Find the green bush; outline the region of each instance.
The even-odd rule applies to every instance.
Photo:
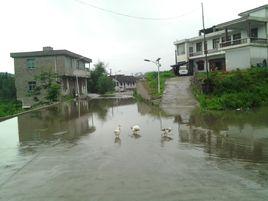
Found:
[[[239,70],[228,72],[210,72],[209,75],[210,80],[213,86],[213,90],[208,94],[203,94],[201,90],[197,90],[193,90],[200,103],[201,108],[205,109],[214,110],[232,109],[243,108],[252,108],[257,107],[266,102],[268,102],[268,68],[259,68],[255,67],[250,69],[244,70]],[[204,73],[197,73],[194,79],[195,81],[192,85],[194,89],[198,88],[195,83],[205,83],[206,77]]]
[[[2,117],[15,114],[21,111],[22,111],[22,106],[21,102],[17,101],[7,101],[7,100],[5,101],[1,100],[0,103],[0,117]]]
[[[145,75],[146,80],[147,80],[150,91],[150,93],[153,97],[154,98],[158,98],[162,96],[165,87],[165,83],[166,79],[173,77],[175,77],[174,73],[171,71],[162,71],[164,72],[160,72],[160,93],[158,93],[158,73],[156,72],[147,72]]]
[[[16,100],[16,93],[15,82],[15,78],[13,74],[5,73],[0,73],[0,100]]]
[[[50,102],[57,101],[60,94],[60,84],[56,83],[52,83],[48,89],[47,90],[47,94],[46,99],[50,101]]]

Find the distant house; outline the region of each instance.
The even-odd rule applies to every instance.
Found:
[[[44,47],[42,51],[25,52],[11,53],[10,56],[14,58],[15,78],[15,82],[17,93],[17,99],[22,101],[23,107],[31,107],[34,102],[32,97],[29,97],[29,92],[33,91],[38,84],[35,77],[39,75],[43,72],[51,72],[56,73],[60,77],[59,82],[61,85],[61,95],[77,95],[82,96],[87,94],[87,80],[89,76],[89,66],[92,61],[91,59],[69,51],[67,50],[55,50],[51,47]],[[41,96],[37,98],[42,98]]]
[[[136,84],[137,78],[133,76],[119,75],[112,75],[114,76],[110,76],[113,80],[115,83],[115,91],[121,91],[130,90],[134,90],[136,88]]]
[[[261,66],[267,64],[268,52],[268,17],[268,5],[265,5],[240,13],[239,18],[219,24],[207,29],[199,31],[199,36],[187,39],[178,40],[174,42],[176,49],[176,61],[175,59],[176,64],[172,66],[173,69],[177,74],[181,66],[186,66],[190,72],[205,71],[206,62],[205,57],[205,50],[207,51],[208,65],[209,71],[218,70],[227,71],[239,68],[248,68],[252,66]],[[206,35],[206,41],[204,44],[204,31]]]

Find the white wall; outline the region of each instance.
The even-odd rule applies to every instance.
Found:
[[[177,58],[177,62],[179,62],[188,61],[187,56],[188,55],[184,54],[182,55],[178,55]]]
[[[251,65],[255,65],[254,66],[258,63],[262,63],[265,58],[267,62],[267,60],[268,48],[266,47],[252,47],[250,48],[251,60]]]
[[[237,68],[242,69],[248,68],[251,66],[250,59],[250,47],[243,47],[245,48],[240,48],[230,49],[226,50],[225,59],[226,57],[226,70],[228,71],[232,70],[236,70]]]
[[[249,14],[250,16],[259,17],[267,17],[266,14],[267,10],[265,9],[261,9],[263,10],[260,10],[253,12]]]
[[[258,38],[266,38],[266,30],[264,29],[266,29],[265,25],[258,27]]]

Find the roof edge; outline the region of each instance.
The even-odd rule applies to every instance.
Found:
[[[248,14],[253,12],[256,11],[266,8],[268,8],[268,4],[267,4],[260,6],[243,12],[242,12],[237,15],[242,16],[247,16]]]

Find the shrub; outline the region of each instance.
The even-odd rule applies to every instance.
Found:
[[[161,72],[160,73],[160,93],[158,93],[158,73],[156,72],[147,72],[145,75],[149,87],[150,93],[153,97],[154,98],[158,98],[162,96],[165,87],[165,83],[166,79],[173,77],[175,77],[174,73],[171,71],[163,71]]]
[[[204,73],[198,73],[193,80],[192,85],[193,90],[200,103],[200,106],[204,109],[218,110],[227,109],[248,108],[252,108],[260,106],[263,102],[268,102],[268,68],[257,68],[255,67],[250,69],[244,70],[239,70],[228,72],[210,72],[209,77],[214,89],[208,94],[203,94],[201,90],[196,90],[200,86],[196,86],[196,83],[205,83],[206,77]]]

